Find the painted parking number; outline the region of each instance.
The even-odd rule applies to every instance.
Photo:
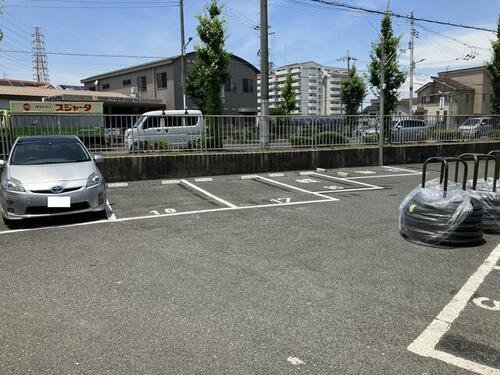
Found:
[[[167,214],[172,214],[178,212],[175,209],[171,208],[166,208],[165,210],[164,208],[164,213]],[[154,215],[161,215],[159,211],[155,210],[153,210],[151,211],[148,212]]]
[[[324,189],[331,190],[340,190],[344,189],[344,187],[336,185],[333,185],[329,186],[324,186]]]
[[[300,183],[306,183],[304,184],[315,183],[319,183],[320,181],[308,178],[304,178],[306,179],[297,179],[296,181]]]
[[[473,298],[473,303],[482,308],[493,311],[500,311],[500,301],[494,300],[490,298],[484,297],[478,297],[474,299]],[[494,270],[500,271],[500,266],[496,266],[495,265]]]

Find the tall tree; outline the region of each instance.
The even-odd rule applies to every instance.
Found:
[[[356,68],[354,65],[350,70],[347,77],[343,78],[341,82],[340,91],[341,98],[342,102],[345,106],[346,115],[356,115],[359,113],[359,109],[365,97],[366,93],[366,85],[362,77],[357,74]]]
[[[205,6],[206,13],[196,16],[199,22],[197,28],[197,32],[202,44],[195,47],[195,61],[187,76],[186,90],[189,96],[195,100],[204,115],[221,115],[223,111],[222,88],[225,82],[230,78],[229,69],[229,55],[225,49],[225,23],[221,16],[222,7],[219,5],[217,0],[210,0]]]
[[[500,15],[499,17],[497,27],[497,39],[492,41],[492,58],[490,62],[485,65],[492,77],[493,95],[491,104],[491,108],[492,114],[500,115]]]
[[[290,69],[287,73],[285,81],[283,86],[281,90],[281,94],[282,100],[281,106],[288,116],[290,114],[296,109],[296,95],[295,91],[293,87],[293,78]]]
[[[368,67],[369,81],[372,87],[373,92],[380,98],[380,92],[379,88],[381,84],[382,51],[385,51],[385,68],[384,111],[383,115],[386,116],[394,112],[398,103],[398,90],[406,79],[406,73],[400,70],[398,63],[398,47],[402,36],[396,36],[393,31],[390,11],[388,6],[386,13],[382,19],[379,40],[373,44],[370,55],[371,61]],[[384,121],[385,125],[384,128],[386,137],[390,137],[390,121]]]

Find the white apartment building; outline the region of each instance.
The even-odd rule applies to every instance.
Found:
[[[344,113],[344,108],[340,98],[340,80],[348,75],[346,69],[324,66],[312,61],[286,65],[272,70],[269,75],[269,102],[270,108],[278,108],[281,102],[281,91],[285,81],[288,71],[292,72],[293,83],[296,93],[296,100],[297,104],[294,114],[301,115],[339,115]],[[260,75],[258,75],[257,82],[258,108],[260,113]]]

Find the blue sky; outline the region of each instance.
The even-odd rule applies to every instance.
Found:
[[[33,26],[40,26],[44,35],[47,51],[158,56],[170,56],[179,52],[179,24],[178,7],[171,5],[169,0],[4,0],[4,13],[0,18],[0,27],[4,30],[5,38],[0,47],[4,50],[31,50],[31,34]],[[345,66],[336,60],[348,52],[356,57],[359,70],[364,71],[368,62],[371,43],[376,40],[381,17],[362,13],[341,11],[333,7],[304,6],[311,0],[269,0],[269,21],[273,34],[270,39],[271,59],[276,65],[311,60],[328,65]],[[416,41],[415,60],[426,59],[417,65],[417,82],[422,83],[438,71],[482,64],[490,55],[489,49],[492,33],[421,23],[417,23],[419,37]],[[446,20],[458,23],[494,28],[500,11],[500,0],[391,0],[391,10],[405,14],[413,10],[416,16]],[[258,65],[259,34],[250,26],[259,24],[259,0],[220,0],[225,5],[224,16],[227,22],[227,50]],[[80,79],[91,75],[146,61],[146,60],[125,58],[69,57],[48,55],[51,83],[79,84]],[[0,73],[13,78],[32,79],[31,56],[27,54],[15,54],[0,51]],[[196,37],[196,14],[202,12],[205,0],[185,0],[186,36]],[[380,10],[386,9],[387,0],[343,0],[344,2]],[[401,48],[407,47],[409,26],[406,20],[394,19],[395,32],[402,34]],[[407,68],[409,53],[401,55],[400,62],[403,69]],[[468,54],[476,55],[474,59],[467,61],[462,58]]]

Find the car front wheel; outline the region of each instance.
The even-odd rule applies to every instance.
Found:
[[[10,229],[16,229],[21,227],[22,225],[22,220],[11,220],[6,218],[2,216],[3,221],[6,226]]]

